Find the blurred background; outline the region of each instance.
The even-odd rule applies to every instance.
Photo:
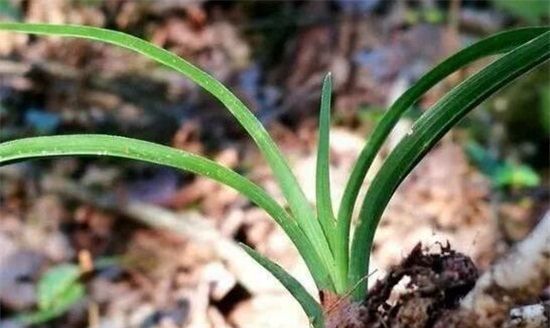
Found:
[[[155,166],[108,158],[66,158],[22,163],[0,168],[0,327],[171,327],[307,327],[307,320],[289,294],[238,249],[237,242],[245,242],[285,267],[313,291],[313,286],[306,269],[288,239],[266,215],[236,193],[205,179]],[[0,0],[0,20],[93,25],[123,31],[143,38],[172,51],[211,73],[238,94],[263,122],[286,155],[313,204],[317,118],[322,77],[329,70],[334,75],[333,126],[331,133],[331,165],[334,197],[337,203],[354,160],[385,109],[425,72],[447,56],[485,36],[513,27],[548,24],[550,3],[536,0],[445,1],[427,0],[412,1],[352,0],[318,1],[246,1]],[[282,200],[268,168],[244,131],[217,101],[180,75],[126,50],[90,41],[0,33],[0,142],[28,136],[79,133],[109,133],[153,141],[207,156],[248,176]],[[550,108],[549,67],[547,63],[479,106],[428,155],[400,188],[387,209],[377,234],[372,261],[378,279],[390,265],[397,264],[418,241],[429,247],[449,241],[454,248],[469,255],[482,270],[528,234],[548,207]],[[378,165],[419,115],[459,82],[491,60],[487,58],[456,74],[431,90],[400,122],[374,166]]]

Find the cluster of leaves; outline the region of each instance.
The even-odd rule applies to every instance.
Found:
[[[369,266],[369,255],[377,225],[387,204],[400,183],[433,146],[458,122],[471,110],[505,85],[548,59],[550,55],[550,33],[548,28],[526,28],[501,33],[478,42],[451,56],[421,78],[388,109],[371,134],[350,175],[338,211],[333,210],[330,195],[329,162],[329,137],[331,82],[330,74],[326,76],[322,88],[316,180],[316,210],[310,205],[281,152],[264,128],[248,108],[227,88],[208,74],[178,56],[141,39],[117,31],[85,26],[7,23],[0,23],[0,29],[33,34],[51,35],[92,39],[120,46],[144,55],[183,74],[217,98],[237,120],[256,143],[270,166],[288,205],[288,211],[256,184],[243,176],[211,160],[183,151],[144,141],[109,135],[72,135],[26,138],[0,144],[0,165],[29,159],[59,156],[111,156],[142,161],[172,167],[208,177],[235,189],[267,212],[283,229],[295,245],[306,263],[319,290],[360,301],[366,297]],[[400,117],[425,93],[437,83],[469,63],[483,57],[504,53],[501,57],[453,89],[416,120],[410,132],[389,155],[373,180],[359,208],[359,221],[351,238],[351,221],[363,181],[375,157]],[[298,282],[279,266],[248,247],[244,246],[245,250],[280,281],[300,303],[315,327],[324,327],[325,313],[321,306]]]

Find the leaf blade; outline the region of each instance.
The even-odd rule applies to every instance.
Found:
[[[300,304],[302,308],[309,318],[312,326],[316,328],[324,328],[324,318],[323,311],[320,305],[307,291],[300,283],[282,268],[278,265],[254,250],[246,245],[241,244],[244,250],[257,262],[261,265],[275,277],[293,296]]]
[[[319,127],[318,146],[316,168],[316,194],[317,214],[327,239],[330,240],[334,226],[334,214],[331,201],[330,188],[329,155],[329,140],[330,118],[330,109],[332,85],[330,72],[325,77],[323,82],[321,100],[319,120]]]
[[[491,55],[506,52],[536,37],[550,29],[546,27],[529,27],[506,31],[481,40],[446,59],[426,74],[393,103],[369,137],[357,160],[347,181],[338,212],[337,217],[337,232],[338,244],[343,246],[337,249],[336,256],[337,266],[348,268],[349,256],[349,244],[351,220],[359,192],[365,177],[381,147],[401,116],[424,94],[434,86],[452,73],[478,59]]]
[[[247,107],[226,87],[207,73],[176,55],[144,40],[125,33],[101,28],[75,25],[31,24],[27,23],[0,23],[0,30],[6,30],[41,35],[52,35],[90,39],[111,44],[134,51],[181,73],[213,95],[223,104],[245,129],[258,146],[270,166],[282,192],[285,197],[296,220],[319,254],[323,263],[328,269],[334,266],[334,262],[328,242],[324,236],[321,225],[315,218],[314,212],[283,155],[263,126]]]
[[[282,207],[260,187],[232,170],[206,158],[173,148],[135,139],[106,135],[60,135],[20,139],[8,142],[0,143],[0,166],[15,162],[33,158],[38,158],[64,156],[108,156],[142,161],[166,166],[187,171],[213,179],[236,190],[267,212],[283,229],[295,244],[308,265],[316,282],[321,286],[331,285],[325,268],[319,265],[319,258],[301,229]]]
[[[390,154],[372,182],[362,203],[359,224],[355,231],[352,245],[350,267],[350,282],[360,282],[358,287],[352,295],[355,300],[361,300],[366,294],[366,283],[360,281],[368,273],[368,254],[371,248],[376,228],[383,212],[393,193],[408,174],[433,146],[461,119],[470,111],[498,90],[523,74],[550,58],[550,32],[547,32],[518,47],[486,67],[453,89],[420,117],[414,124],[411,133],[404,138]]]
[[[319,129],[315,180],[316,184],[316,199],[317,217],[321,224],[325,237],[329,242],[333,255],[338,247],[335,231],[336,226],[336,222],[331,200],[330,171],[329,161],[330,157],[330,127],[331,107],[332,77],[330,73],[324,76],[322,87],[319,120]],[[345,270],[336,264],[336,277],[334,282],[337,293],[345,293],[346,283]]]
[[[51,268],[45,272],[38,282],[37,288],[38,298],[38,305],[39,309],[44,310],[54,307],[60,296],[69,288],[78,281],[81,274],[80,269],[77,265],[71,264],[63,264]]]

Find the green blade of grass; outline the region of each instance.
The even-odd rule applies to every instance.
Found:
[[[479,41],[472,45],[462,50],[445,60],[421,78],[399,98],[395,102],[388,110],[370,136],[359,156],[348,179],[343,196],[341,200],[337,218],[337,242],[338,246],[335,253],[337,267],[348,268],[349,239],[351,219],[359,191],[376,155],[401,116],[424,94],[434,86],[451,74],[474,61],[487,56],[506,52],[550,30],[546,27],[532,27],[530,28],[522,28],[503,32]]]
[[[207,177],[235,189],[267,212],[283,229],[299,250],[319,287],[330,288],[331,281],[325,267],[319,264],[320,259],[301,229],[282,207],[260,187],[232,170],[206,158],[173,148],[135,139],[106,135],[63,135],[57,136],[35,137],[0,143],[0,166],[28,159],[61,156],[109,156],[142,161],[162,165],[187,171]]]
[[[331,198],[329,158],[330,127],[332,82],[330,72],[324,78],[322,87],[319,120],[319,130],[316,169],[316,200],[317,216],[322,226],[325,237],[329,242],[331,249],[334,254],[336,247],[336,236],[335,232],[336,224]],[[334,281],[337,293],[344,293],[346,280],[345,271],[337,266],[336,280]]]
[[[320,305],[306,290],[299,282],[278,265],[246,245],[241,244],[244,250],[255,260],[274,276],[292,295],[299,303],[309,318],[311,326],[315,328],[325,328],[324,321],[323,311]]]
[[[330,187],[329,156],[329,140],[330,118],[331,94],[332,88],[331,76],[329,72],[325,77],[323,82],[320,109],[319,122],[319,131],[316,170],[316,198],[317,214],[327,239],[331,240],[334,235],[335,219],[331,202]]]
[[[349,285],[357,284],[367,274],[369,255],[376,228],[386,206],[396,189],[408,174],[425,155],[443,136],[448,131],[470,111],[501,88],[531,69],[547,60],[550,56],[550,32],[546,32],[511,51],[462,83],[449,92],[415,122],[410,132],[390,154],[372,182],[362,203],[359,223],[354,234],[350,259]],[[353,293],[354,300],[360,300],[365,297],[367,284],[362,281]]]
[[[23,23],[0,23],[0,30],[6,30],[31,34],[83,38],[113,44],[137,52],[155,61],[171,68],[183,74],[206,90],[223,103],[253,139],[267,160],[296,220],[319,255],[323,265],[329,269],[335,265],[328,242],[324,236],[321,225],[315,218],[314,212],[282,154],[262,125],[246,106],[226,87],[207,73],[172,53],[141,39],[125,33],[96,27],[71,25],[31,24]]]

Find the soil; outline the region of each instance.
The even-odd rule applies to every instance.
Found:
[[[400,327],[415,328],[450,327],[444,320],[445,315],[458,307],[460,301],[473,287],[479,275],[478,270],[472,260],[467,256],[452,249],[449,243],[445,245],[441,244],[439,252],[430,254],[419,242],[405,259],[399,264],[390,269],[385,277],[374,284],[364,302],[360,305],[344,301],[334,305],[337,301],[328,306],[329,317],[327,327],[334,328],[359,328],[368,327],[373,328]],[[405,288],[404,292],[396,292],[403,283]]]

